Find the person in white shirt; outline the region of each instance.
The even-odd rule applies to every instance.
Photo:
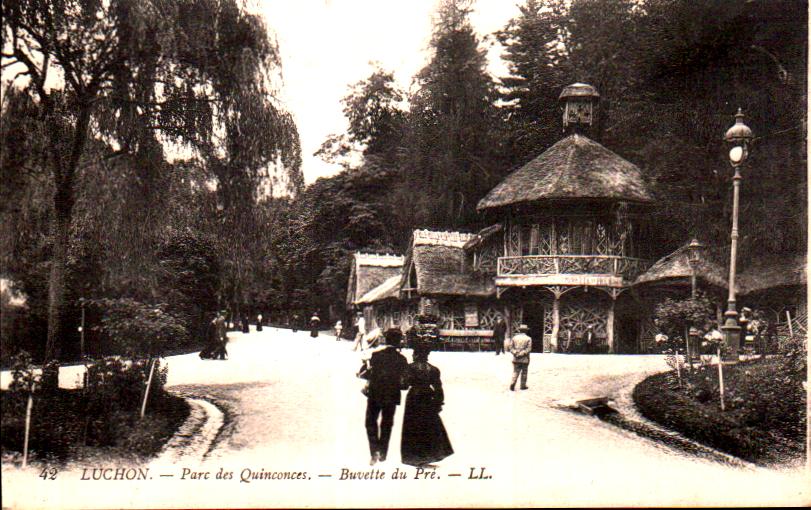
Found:
[[[359,347],[362,351],[365,347],[363,344],[363,340],[366,334],[366,324],[362,312],[357,312],[357,318],[356,323],[357,331],[354,342],[353,347],[353,351],[357,351]]]

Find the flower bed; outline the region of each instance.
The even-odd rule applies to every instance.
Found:
[[[641,413],[648,418],[701,443],[757,464],[770,465],[792,462],[803,456],[805,443],[806,405],[805,393],[798,377],[798,372],[787,365],[788,359],[782,356],[724,366],[726,410],[720,411],[718,372],[716,366],[701,367],[691,372],[682,371],[683,384],[681,388],[673,371],[648,377],[634,389],[633,398]]]
[[[166,393],[157,396],[149,402],[148,412],[143,419],[139,418],[138,399],[130,406],[112,406],[102,412],[89,413],[88,408],[91,404],[86,393],[82,389],[72,390],[60,389],[49,393],[35,394],[32,415],[32,423],[29,444],[29,456],[36,460],[65,461],[82,457],[89,452],[103,450],[109,455],[135,459],[142,459],[156,454],[186,419],[190,413],[188,405],[182,398]],[[0,426],[3,453],[21,452],[23,444],[26,400],[21,399],[11,391],[1,391],[0,396],[3,410]]]

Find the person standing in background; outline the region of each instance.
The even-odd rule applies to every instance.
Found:
[[[513,372],[512,381],[509,387],[511,391],[515,391],[515,386],[520,374],[521,380],[521,390],[528,389],[527,383],[528,369],[532,344],[531,338],[526,334],[529,329],[527,325],[521,324],[518,328],[518,333],[511,338],[510,352],[513,356]]]
[[[314,338],[318,337],[318,332],[320,325],[320,319],[315,311],[310,320],[310,337]]]
[[[335,331],[336,341],[338,341],[341,339],[342,329],[343,331],[342,321],[338,320],[335,325],[334,327]]]
[[[367,332],[366,327],[365,319],[362,312],[357,313],[356,325],[357,331],[355,336],[355,340],[353,346],[353,351],[357,351],[358,349],[362,350],[366,347],[363,344],[363,340]]]
[[[506,330],[506,324],[501,316],[496,317],[496,322],[493,329],[493,335],[494,347],[496,355],[504,353],[504,345]]]
[[[223,360],[227,359],[228,355],[226,347],[228,341],[227,337],[226,316],[226,311],[222,310],[214,320],[213,323],[214,327],[215,337],[219,344],[214,354],[214,359],[218,359]]]
[[[584,334],[584,349],[587,354],[593,354],[597,352],[596,340],[593,325],[588,325],[585,333]]]
[[[261,332],[263,329],[263,324],[262,326],[263,321],[263,317],[261,313],[260,312],[257,316],[257,322],[256,331]]]
[[[564,331],[563,339],[564,337],[565,339],[564,348],[563,352],[570,353],[572,350],[572,330],[568,328]]]

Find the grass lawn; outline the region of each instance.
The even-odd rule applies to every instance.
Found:
[[[674,371],[650,376],[634,388],[633,397],[635,402],[644,416],[701,443],[760,465],[776,465],[796,462],[804,457],[806,418],[806,396],[796,370],[792,370],[782,356],[773,357],[724,366],[725,400],[726,410],[721,412],[717,365],[682,372],[683,381],[680,388]]]
[[[181,398],[164,392],[150,397],[145,418],[139,419],[140,402],[137,398],[127,402],[111,402],[92,398],[80,389],[72,390],[60,389],[52,394],[35,394],[29,443],[29,459],[63,462],[98,455],[119,458],[126,458],[134,461],[143,460],[157,453],[189,415],[189,405]],[[4,459],[9,457],[18,458],[23,446],[26,399],[7,391],[1,391],[0,396],[3,412],[0,421],[0,432]]]

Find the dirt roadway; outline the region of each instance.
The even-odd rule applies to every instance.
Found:
[[[532,355],[528,391],[510,392],[507,387],[511,369],[510,358],[487,353],[432,352],[430,361],[441,369],[447,400],[442,416],[456,453],[439,464],[433,476],[428,472],[415,479],[417,469],[399,464],[401,407],[397,411],[388,461],[375,467],[384,473],[382,480],[342,480],[349,472],[363,475],[370,471],[363,421],[365,402],[355,375],[360,355],[351,351],[351,344],[323,335],[313,341],[306,333],[266,328],[262,333],[233,334],[228,361],[204,361],[192,354],[169,358],[169,384],[173,390],[214,402],[226,415],[226,423],[203,462],[149,465],[151,479],[140,482],[81,482],[81,465],[60,473],[56,481],[44,482],[34,473],[3,466],[3,507],[60,506],[102,507],[325,506],[487,506],[538,505],[594,506],[803,504],[811,501],[810,480],[801,471],[738,468],[695,457],[586,416],[560,409],[559,402],[592,395],[607,396],[628,405],[628,392],[635,382],[666,367],[659,356],[596,356]],[[257,479],[291,474],[305,474],[301,480]],[[209,473],[209,479],[191,480],[190,472]],[[406,475],[405,480],[391,478],[395,470]],[[232,478],[216,479],[221,469]],[[78,374],[64,374],[64,384]]]

